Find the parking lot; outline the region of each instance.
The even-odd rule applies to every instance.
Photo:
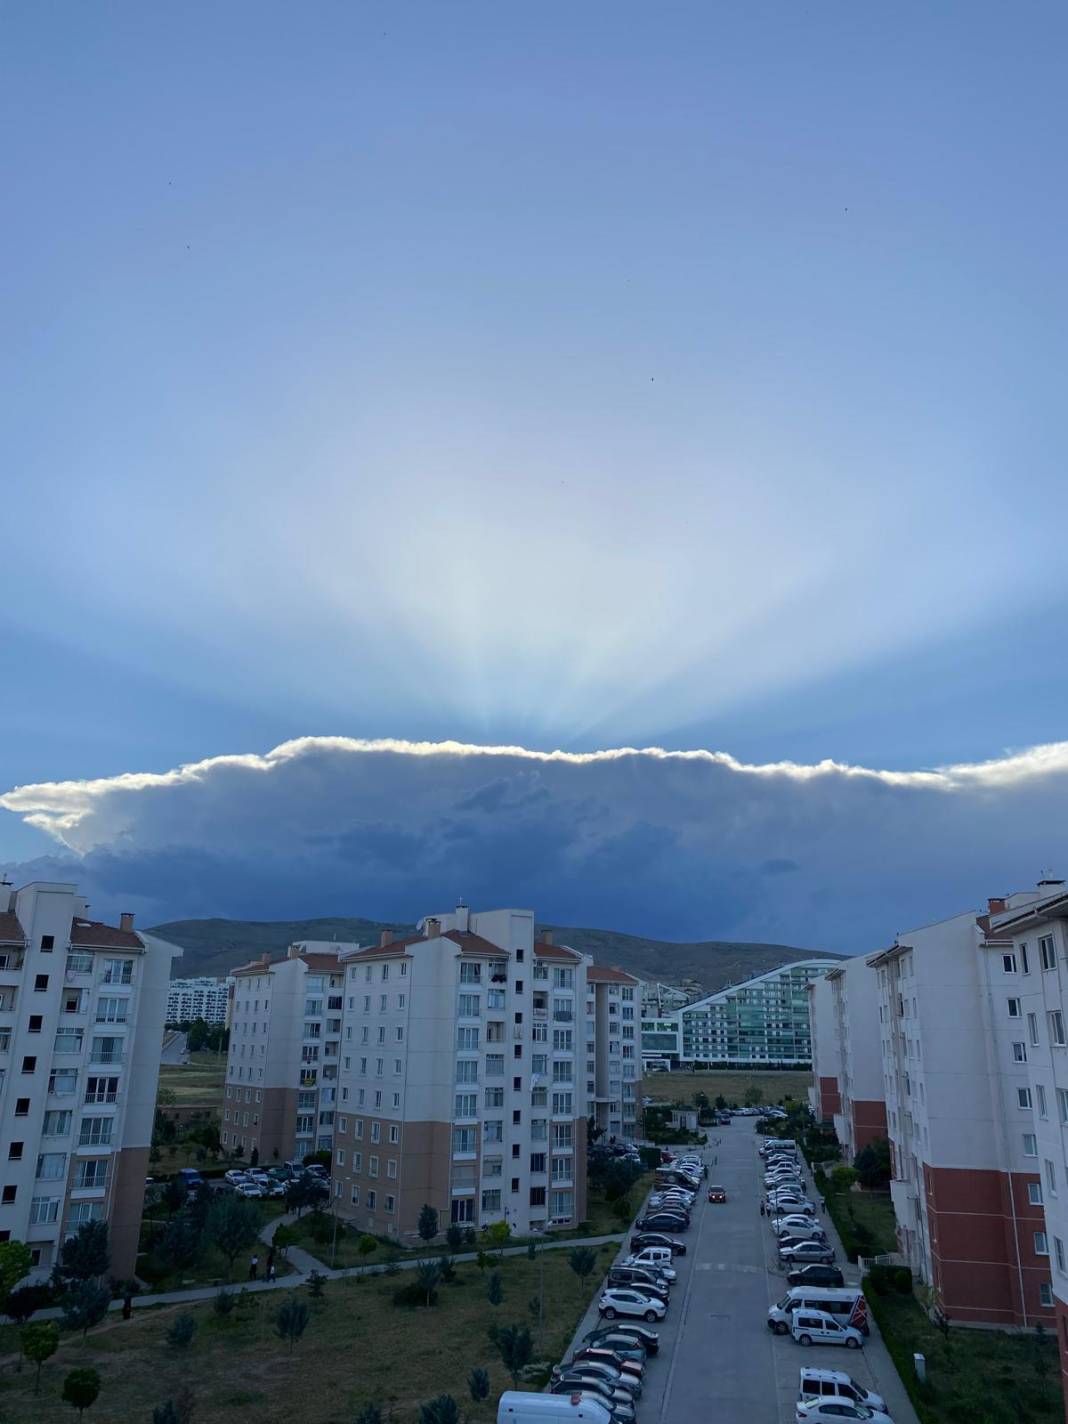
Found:
[[[789,1336],[775,1336],[766,1325],[767,1311],[786,1290],[785,1275],[778,1265],[769,1223],[759,1212],[762,1172],[752,1120],[737,1117],[731,1126],[712,1130],[719,1143],[703,1150],[709,1165],[708,1183],[724,1184],[729,1198],[725,1205],[710,1205],[702,1192],[693,1212],[691,1228],[684,1236],[688,1254],[674,1259],[678,1275],[667,1316],[659,1326],[660,1354],[649,1361],[637,1416],[641,1424],[794,1424],[800,1366],[843,1370],[885,1398],[895,1424],[917,1424],[916,1415],[874,1324],[863,1351],[827,1346],[801,1347]],[[848,1285],[859,1281],[859,1271],[846,1261],[829,1219],[823,1220]],[[597,1324],[596,1301],[578,1332],[578,1339]]]

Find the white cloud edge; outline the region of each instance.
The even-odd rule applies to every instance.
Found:
[[[808,765],[787,760],[761,764],[745,763],[727,753],[702,749],[671,751],[658,747],[622,747],[591,752],[541,751],[513,745],[484,746],[448,740],[439,742],[352,738],[341,736],[307,736],[283,742],[265,754],[250,753],[225,754],[182,765],[162,773],[128,772],[103,778],[25,784],[0,795],[0,805],[72,850],[67,838],[109,795],[173,787],[202,780],[217,768],[233,768],[264,774],[306,754],[325,751],[352,754],[388,753],[409,756],[502,757],[544,763],[591,765],[640,756],[667,762],[706,762],[740,775],[805,782],[831,776],[869,780],[897,788],[913,788],[939,792],[981,788],[1002,788],[1036,778],[1068,771],[1068,741],[1040,745],[981,762],[954,764],[926,770],[896,771],[873,769],[827,759]]]

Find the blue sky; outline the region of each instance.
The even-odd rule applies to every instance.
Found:
[[[747,763],[836,761],[899,771],[985,760],[1063,738],[1066,698],[1063,425],[1065,187],[1058,179],[1067,104],[1059,70],[1068,18],[1059,4],[741,5],[258,5],[9,10],[0,100],[7,112],[4,328],[5,699],[0,706],[1,787],[165,771],[221,753],[262,754],[290,738],[319,734],[593,751],[623,745],[721,749]],[[23,863],[56,850],[56,834],[0,815],[0,858]],[[686,922],[719,913],[697,896]]]

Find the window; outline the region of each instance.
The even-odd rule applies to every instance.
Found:
[[[368,1189],[366,1196],[366,1205],[369,1211],[373,1211],[376,1208],[377,1194],[374,1189]]]
[[[8,1159],[14,1161],[22,1161],[24,1144],[21,1140],[17,1142],[13,1141],[9,1145],[9,1150]]]
[[[1040,938],[1038,942],[1042,970],[1053,970],[1056,966],[1056,956],[1053,937],[1048,935]]]
[[[1046,1159],[1044,1164],[1045,1168],[1046,1182],[1048,1188],[1051,1195],[1057,1196],[1056,1175],[1056,1169],[1055,1164],[1051,1159]]]
[[[1025,1156],[1032,1157],[1037,1157],[1037,1140],[1034,1134],[1026,1133],[1023,1136],[1023,1152]]]
[[[1026,943],[1021,943],[1018,948],[1019,959],[1021,970],[1023,974],[1028,974],[1029,970],[1028,949]]]
[[[67,1157],[65,1153],[43,1153],[38,1155],[36,1175],[38,1180],[60,1180],[65,1177]]]
[[[1052,1285],[1047,1282],[1042,1282],[1039,1287],[1040,1299],[1040,1304],[1044,1306],[1053,1307],[1053,1296]]]
[[[535,1206],[544,1207],[546,1203],[547,1192],[544,1186],[530,1187],[529,1201],[531,1206]]]
[[[30,1224],[44,1224],[56,1222],[58,1217],[60,1198],[33,1197],[31,1201]]]
[[[1031,1093],[1029,1088],[1025,1087],[1017,1088],[1018,1108],[1028,1110],[1031,1108]]]
[[[373,1121],[371,1125],[371,1132],[370,1139],[372,1143],[378,1143],[381,1139],[381,1124],[377,1121]]]
[[[74,1028],[62,1027],[56,1030],[54,1047],[57,1054],[81,1054],[83,1046],[83,1030]]]
[[[66,966],[68,973],[80,974],[91,973],[93,968],[93,956],[88,953],[69,953],[67,957]]]
[[[1045,1087],[1041,1084],[1036,1084],[1035,1088],[1035,1092],[1037,1100],[1037,1108],[1040,1119],[1048,1119],[1047,1100]]]
[[[25,1056],[22,1061],[22,1065],[21,1070],[23,1074],[33,1074],[36,1069],[36,1063],[37,1061],[35,1056]]]
[[[336,1162],[338,1166],[344,1167],[345,1163],[345,1150],[339,1148],[336,1152]]]
[[[70,1130],[72,1115],[71,1111],[50,1110],[45,1112],[43,1119],[42,1130],[42,1136],[65,1136]]]
[[[30,1103],[30,1098],[16,1098],[15,1117],[27,1116],[29,1111]]]
[[[500,1108],[504,1106],[504,1091],[503,1087],[490,1087],[485,1090],[485,1105],[487,1109]]]
[[[1068,1090],[1058,1087],[1057,1092],[1059,1117],[1062,1124],[1068,1124]]]
[[[1007,1002],[1008,1014],[1010,1018],[1019,1018],[1021,1014],[1021,1004],[1019,998],[1011,997]]]
[[[42,935],[40,945],[42,952],[50,952],[54,950],[54,935]]]
[[[455,1106],[454,1117],[459,1118],[472,1118],[477,1116],[477,1093],[456,1093],[455,1098]]]
[[[481,964],[474,962],[465,962],[461,961],[460,968],[460,984],[479,984],[481,980]]]
[[[546,1171],[546,1155],[543,1151],[530,1154],[530,1172],[543,1173]]]
[[[49,983],[49,976],[46,974],[39,974],[35,976],[34,987],[34,992],[47,992]]]
[[[392,1144],[398,1144],[400,1140],[400,1132],[398,1124],[390,1124],[388,1134],[388,1141]]]
[[[72,1203],[69,1211],[68,1220],[69,1225],[75,1229],[86,1222],[101,1219],[102,1213],[101,1203],[96,1202],[83,1201]]]
[[[457,1084],[463,1084],[476,1083],[478,1079],[478,1064],[476,1060],[457,1060]]]
[[[1033,1012],[1028,1012],[1027,1019],[1030,1042],[1032,1046],[1037,1046],[1039,1042],[1038,1019],[1037,1014]]]
[[[501,1191],[498,1189],[483,1189],[481,1197],[481,1205],[483,1213],[501,1212]]]
[[[1002,955],[1003,963],[1003,969],[1005,973],[1014,974],[1017,972],[1017,963],[1015,954],[1011,953],[1007,953]]]
[[[1048,1256],[1049,1252],[1046,1233],[1041,1231],[1033,1233],[1033,1246],[1035,1254],[1041,1256]]]
[[[1042,1205],[1043,1202],[1041,1184],[1036,1182],[1032,1182],[1028,1184],[1028,1201],[1030,1205]]]
[[[489,1120],[484,1123],[483,1132],[483,1141],[487,1143],[498,1143],[503,1141],[503,1122],[500,1120]]]
[[[1064,1244],[1061,1238],[1054,1237],[1054,1249],[1057,1268],[1061,1273],[1065,1273],[1065,1251]]]
[[[460,1017],[480,1017],[480,995],[473,993],[460,993],[458,1003],[458,1013]]]
[[[1020,1040],[1012,1043],[1012,1054],[1014,1062],[1023,1063],[1027,1061],[1026,1044]]]
[[[43,1015],[30,1015],[28,1023],[28,1033],[39,1033],[42,1031],[43,1019]]]
[[[459,1051],[477,1051],[479,1047],[479,1029],[475,1027],[459,1027],[457,1031],[457,1047]]]
[[[387,1213],[393,1213],[395,1209],[395,1197],[391,1194],[387,1194],[385,1198],[385,1209]]]
[[[552,1111],[555,1116],[570,1116],[573,1112],[573,1094],[569,1092],[552,1092]]]
[[[453,1154],[474,1154],[476,1150],[476,1130],[472,1127],[459,1127],[453,1129]]]
[[[387,1177],[391,1179],[396,1179],[398,1174],[398,1167],[396,1158],[387,1158]]]
[[[108,984],[118,984],[129,985],[132,981],[132,960],[126,959],[106,959],[104,963],[103,983]]]
[[[1059,1010],[1049,1011],[1047,1016],[1051,1043],[1055,1046],[1066,1046],[1063,1012]]]
[[[2,1195],[0,1195],[0,1203],[5,1204],[13,1204],[16,1200],[16,1188],[13,1184],[9,1186],[4,1186],[2,1190]]]

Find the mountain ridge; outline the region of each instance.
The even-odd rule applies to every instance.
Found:
[[[568,927],[545,924],[537,928],[551,930],[555,941],[593,956],[597,963],[626,970],[641,978],[711,992],[798,959],[816,956],[837,959],[846,957],[832,952],[776,943],[713,940],[674,942],[592,927]],[[415,932],[413,926],[355,917],[338,916],[298,920],[250,921],[216,918],[173,921],[154,926],[147,931],[182,947],[185,953],[173,965],[174,977],[221,976],[263,954],[279,955],[293,941],[308,939],[373,944],[386,928],[400,934]]]

